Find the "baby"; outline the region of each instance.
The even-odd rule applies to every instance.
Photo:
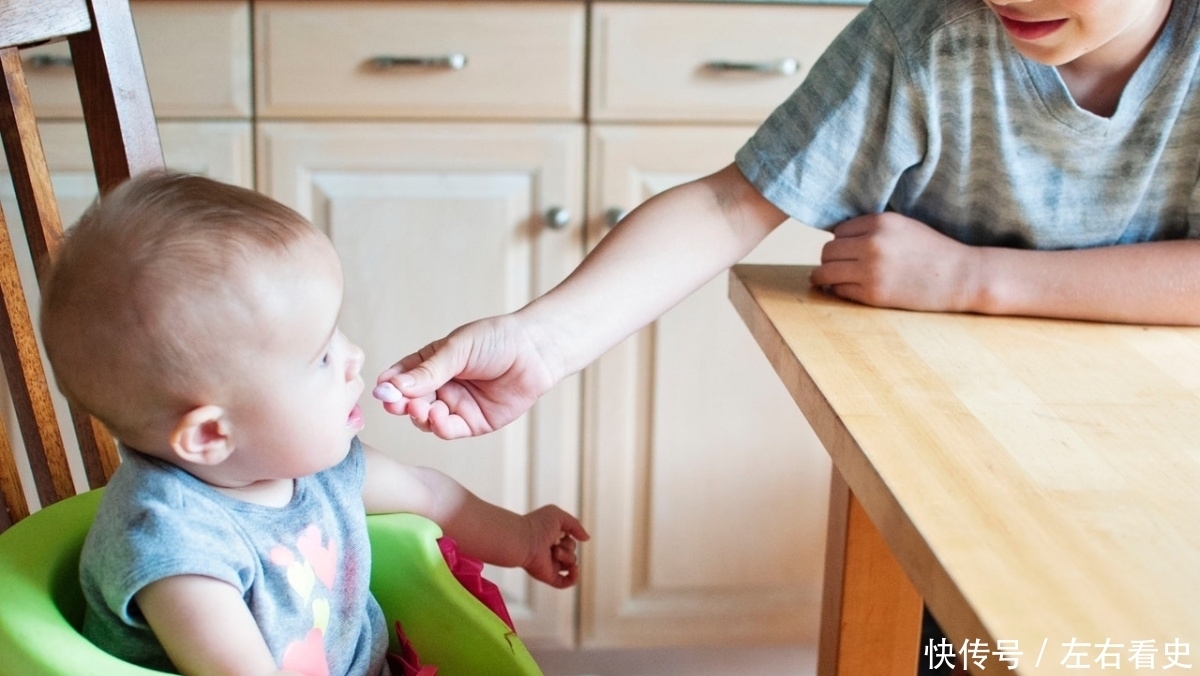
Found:
[[[81,577],[87,604],[83,633],[111,654],[147,667],[190,674],[266,675],[279,674],[384,674],[387,631],[381,610],[369,593],[370,561],[365,514],[410,511],[436,521],[465,554],[499,566],[521,566],[534,578],[559,588],[577,581],[576,541],[589,538],[579,521],[554,505],[521,516],[485,502],[439,471],[402,464],[359,441],[362,351],[337,329],[344,287],[339,260],[329,240],[297,213],[259,194],[196,176],[156,173],[133,178],[93,205],[68,235],[45,279],[41,323],[45,347],[59,387],[69,400],[101,420],[121,443],[122,463],[112,478],[82,552]]]

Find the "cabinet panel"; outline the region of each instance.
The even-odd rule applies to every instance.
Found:
[[[259,186],[263,191],[300,211],[330,236],[343,261],[346,285],[341,327],[366,353],[364,376],[368,381],[404,354],[472,319],[517,309],[561,279],[582,257],[583,128],[579,125],[520,125],[261,123],[259,130]],[[551,502],[576,510],[579,436],[579,380],[572,377],[541,400],[531,413],[493,434],[449,443],[418,431],[407,420],[388,415],[379,405],[365,404],[363,440],[409,463],[439,467],[485,499],[520,512]],[[574,595],[532,581],[523,571],[495,569],[486,573],[502,587],[519,631],[530,646],[573,644]],[[548,229],[542,215],[554,206],[575,214],[563,229]]]
[[[585,12],[583,3],[529,2],[506,4],[491,2],[426,2],[404,3],[352,2],[274,2],[264,0],[255,3],[258,79],[257,98],[259,113],[267,117],[389,117],[578,119],[582,116]]]
[[[584,505],[595,540],[587,549],[587,569],[582,592],[582,643],[587,647],[816,643],[830,461],[728,302],[722,274],[684,302],[598,360],[585,374]],[[669,187],[720,169],[753,131],[753,127],[650,127],[598,125],[591,132],[589,199],[593,242],[604,234],[609,209],[624,210]],[[828,235],[789,221],[746,259],[753,262],[815,262]]]
[[[861,8],[841,7],[598,2],[592,8],[591,117],[595,120],[641,120],[760,122],[800,84],[813,62]]]
[[[157,118],[249,118],[251,81],[249,7],[248,0],[139,0],[130,4]],[[83,119],[67,43],[59,42],[22,51],[31,94],[40,117]]]

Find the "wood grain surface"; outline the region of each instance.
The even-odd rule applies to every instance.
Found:
[[[1016,642],[1016,671],[992,655],[983,673],[1057,674],[1083,669],[1119,668],[1160,671],[1173,661],[1200,669],[1200,391],[1200,329],[1114,325],[1064,321],[895,311],[850,304],[809,287],[807,267],[737,266],[730,275],[730,298],[899,563],[956,645],[977,640],[992,652]]]

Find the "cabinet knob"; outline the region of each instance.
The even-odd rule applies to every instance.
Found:
[[[438,56],[412,56],[378,55],[367,59],[366,64],[372,69],[382,71],[409,67],[432,69],[461,70],[467,65],[467,56],[461,52]]]
[[[738,61],[716,60],[705,62],[703,66],[705,70],[720,72],[747,72],[768,75],[791,76],[800,70],[800,64],[798,60],[791,57],[781,59],[761,61]]]
[[[609,207],[604,213],[606,225],[610,228],[615,227],[628,213],[628,211],[620,207]]]
[[[569,209],[555,206],[547,210],[544,215],[544,219],[546,224],[549,228],[558,230],[566,228],[570,224],[572,216]]]

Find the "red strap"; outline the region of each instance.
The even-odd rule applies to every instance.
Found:
[[[500,618],[515,633],[514,626],[498,586],[483,577],[483,562],[464,555],[459,552],[454,541],[448,537],[443,537],[438,540],[439,547],[448,566],[455,577],[467,590]],[[401,648],[400,654],[388,654],[387,659],[393,676],[437,676],[437,667],[432,665],[422,666],[416,651],[402,629],[400,622],[395,622],[395,629]]]

